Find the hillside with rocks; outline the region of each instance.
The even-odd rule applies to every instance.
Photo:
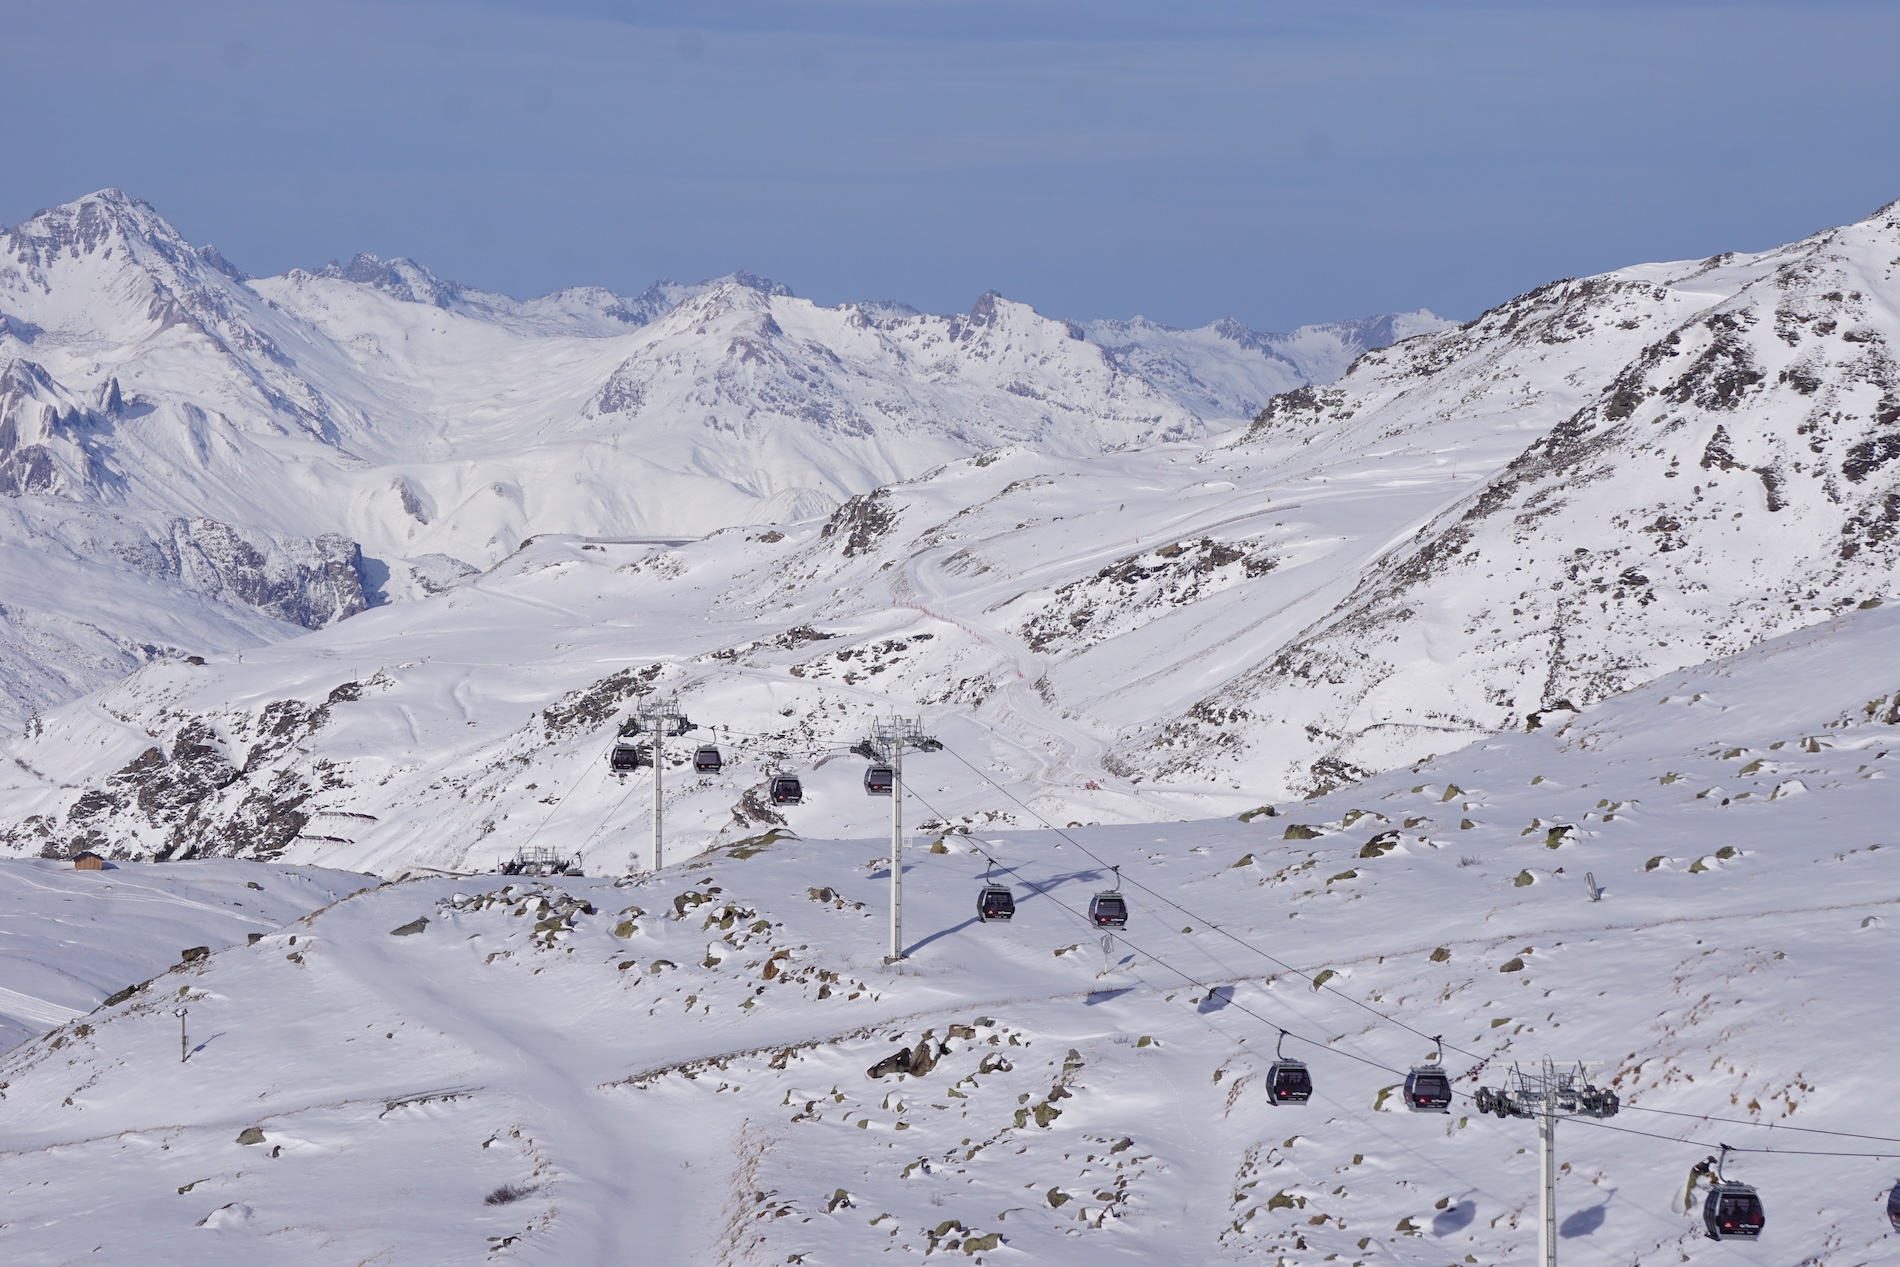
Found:
[[[1339,444],[1342,434],[1383,438],[1419,425],[1455,391],[1462,410],[1506,409],[1540,418],[1541,436],[1356,576],[1351,594],[1256,665],[1208,694],[1147,738],[1161,771],[1198,767],[1203,752],[1242,735],[1243,750],[1220,764],[1248,763],[1295,731],[1310,741],[1278,770],[1288,784],[1310,776],[1312,752],[1347,772],[1374,770],[1534,721],[1542,711],[1592,702],[1656,676],[1892,596],[1900,509],[1900,362],[1900,203],[1861,222],[1759,255],[1725,255],[1691,266],[1637,268],[1532,294],[1462,330],[1375,355],[1334,388],[1294,392],[1263,412],[1244,445]],[[1540,379],[1491,358],[1506,347],[1546,349],[1551,364],[1591,347],[1605,353],[1592,374],[1564,379],[1584,391],[1539,400]]]
[[[1577,1060],[1621,1105],[1614,1118],[1568,1117],[1557,1128],[1556,1226],[1565,1262],[1862,1265],[1891,1253],[1882,1072],[1896,916],[1891,797],[1900,612],[1851,612],[1547,723],[1318,797],[1219,820],[927,836],[905,858],[907,960],[884,962],[890,859],[874,840],[764,832],[647,874],[597,877],[421,876],[325,900],[347,877],[258,862],[135,863],[84,874],[38,858],[0,862],[7,943],[101,983],[51,1029],[0,1054],[0,1226],[12,1261],[283,1261],[838,1263],[870,1261],[1439,1264],[1532,1262],[1538,1216],[1537,1123],[1478,1111],[1476,1090],[1504,1085],[1514,1064]],[[228,911],[166,914],[229,930],[204,952],[144,961],[71,933],[76,912],[106,920],[153,887]],[[1682,1201],[1697,1162],[1733,1144],[1727,1174],[1758,1186],[1767,1212],[1762,1242],[1709,1242]],[[1447,1114],[1405,1111],[1405,1073],[1437,1056],[1455,1091]],[[1312,1101],[1274,1105],[1264,1092],[1276,1050],[1309,1066]],[[1015,891],[1014,919],[981,924],[971,914],[985,875]],[[1129,923],[1104,941],[1085,909],[1111,883],[1125,896]],[[973,735],[952,732],[938,762],[982,753]]]

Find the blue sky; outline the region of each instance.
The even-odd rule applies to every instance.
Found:
[[[658,276],[689,280],[746,267],[820,300],[893,299],[948,312],[990,287],[1063,317],[1144,315],[1182,325],[1230,314],[1262,330],[1422,305],[1462,318],[1546,280],[1642,261],[1765,247],[1866,214],[1900,194],[1900,6],[1892,3],[1561,2],[1367,3],[792,0],[636,4],[597,0],[259,4],[0,0],[1,223],[105,185],[122,186],[256,274],[368,251],[413,257],[455,280],[523,296],[579,283],[636,292]]]

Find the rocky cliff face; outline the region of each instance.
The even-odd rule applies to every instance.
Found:
[[[172,521],[169,541],[159,546],[164,575],[177,577],[193,591],[215,599],[243,604],[290,624],[314,630],[366,610],[361,553],[357,544],[338,534],[283,541],[268,538],[252,539],[227,523],[202,518]]]
[[[102,473],[94,438],[111,422],[85,406],[35,362],[19,358],[0,368],[0,496],[16,497],[33,494],[76,501],[98,492]],[[115,379],[104,390],[108,409],[120,403]]]

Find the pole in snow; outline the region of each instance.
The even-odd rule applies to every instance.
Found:
[[[892,751],[891,885],[889,961],[901,960],[905,957],[902,924],[902,812],[903,790],[902,744],[896,744]]]
[[[186,1019],[188,1009],[181,1007],[175,1011],[180,1021],[180,1041],[181,1063],[188,1061],[188,1053],[187,1024]]]
[[[1556,1267],[1557,1255],[1555,1180],[1555,1144],[1556,1100],[1555,1087],[1546,1079],[1539,1114],[1540,1155],[1540,1267]]]
[[[650,751],[653,769],[652,833],[650,867],[656,871],[663,865],[663,781],[664,739],[668,736],[682,736],[697,728],[680,709],[677,695],[665,699],[639,705],[633,721],[621,731],[622,736],[645,732],[651,736]]]
[[[662,724],[656,724],[653,730],[652,750],[653,764],[652,845],[650,870],[658,871],[663,865],[663,789],[662,784],[664,727],[662,718]]]
[[[906,747],[928,752],[941,749],[941,742],[923,731],[921,719],[894,717],[887,722],[875,723],[870,736],[853,751],[868,752],[872,760],[881,760],[891,766],[892,778],[890,947],[886,962],[893,963],[906,958],[902,925],[903,754]]]

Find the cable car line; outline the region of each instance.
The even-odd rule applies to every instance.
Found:
[[[1228,1005],[1277,1032],[1275,1070],[1282,1066],[1305,1068],[1299,1062],[1281,1058],[1280,1050],[1285,1038],[1289,1037],[1389,1074],[1401,1075],[1402,1071],[1370,1058],[1303,1035],[1279,1025],[1248,1006],[1230,998]],[[1704,1122],[1738,1125],[1761,1129],[1781,1130],[1833,1137],[1900,1144],[1897,1138],[1722,1117],[1627,1104],[1624,1109],[1684,1118]],[[1285,971],[1310,983],[1314,976],[1289,964],[1188,907],[1136,879],[1131,879],[1130,883],[1161,902],[1195,919],[1201,924]],[[1119,867],[1107,861],[1017,797],[1005,787],[946,744],[943,749],[1043,825],[1101,866],[1110,868],[1117,874],[1119,887]],[[1322,989],[1370,1013],[1379,1019],[1418,1037],[1431,1039],[1442,1057],[1443,1052],[1451,1051],[1488,1064],[1492,1057],[1442,1043],[1442,1036],[1434,1036],[1329,985],[1318,985],[1315,989]],[[1900,1159],[1900,1151],[1890,1153],[1743,1147],[1724,1146],[1726,1152],[1863,1159]],[[1210,992],[1213,988],[1195,976],[1133,942],[1119,932],[1122,924],[1116,923],[1117,935],[1130,948],[1194,988]],[[1707,1145],[1696,1141],[1623,1126],[1616,1126],[1587,1117],[1570,1118],[1594,1127],[1663,1141],[1689,1148],[1706,1149]],[[1056,896],[1052,889],[1018,874],[1022,882],[1038,895],[1049,898],[1056,905],[1092,928],[1103,926],[1101,922]],[[533,841],[579,785],[578,782],[567,790],[528,840]],[[786,735],[767,735],[734,730],[725,726],[722,733],[760,740],[788,740]],[[948,824],[951,820],[912,788],[907,790],[941,822]],[[971,849],[993,867],[1003,865],[986,850],[972,845]],[[1469,1092],[1451,1091],[1450,1096],[1476,1102]],[[1422,1066],[1405,1075],[1409,1086]],[[585,843],[590,843],[599,830],[598,826]],[[1270,1092],[1269,1098],[1276,1104],[1281,1101]],[[1016,870],[1005,868],[1013,875],[1017,875]],[[1896,1186],[1896,1195],[1900,1195],[1900,1186]],[[618,804],[608,817],[619,809]],[[1012,901],[1010,913],[1014,914]]]
[[[517,851],[525,851],[533,842],[565,803],[569,796],[581,786],[584,781],[584,777],[575,780],[556,802],[549,812]]]
[[[1900,1150],[1885,1153],[1745,1147],[1731,1146],[1730,1152],[1757,1154],[1884,1159],[1900,1158]],[[1691,1139],[1670,1136],[1629,1127],[1613,1126],[1601,1121],[1587,1118],[1571,1119],[1593,1127],[1660,1140],[1699,1150],[1707,1151],[1708,1144]]]
[[[1778,1123],[1753,1121],[1645,1107],[1632,1104],[1625,1104],[1621,1107],[1627,1111],[1636,1111],[1767,1129],[1781,1130],[1863,1140],[1900,1144],[1900,1138],[1871,1135],[1814,1128],[1797,1127]]]
[[[1403,1076],[1401,1071],[1372,1059],[1289,1030],[1243,1004],[1230,998],[1226,1004],[1268,1026],[1280,1034],[1361,1063],[1385,1073]],[[1116,937],[1132,950],[1179,977],[1192,987],[1211,992],[1213,988],[1191,974],[1117,933]],[[1040,896],[1045,897],[1091,928],[1096,926],[1086,913],[1056,896],[1052,887],[1046,887],[1012,869],[1004,867]],[[993,867],[1004,865],[986,850],[973,844],[969,848]],[[942,821],[949,822],[947,818],[920,795],[915,798]]]
[[[1388,1074],[1403,1076],[1403,1071],[1383,1064],[1377,1060],[1348,1051],[1288,1029],[1242,1003],[1229,998],[1227,1006],[1246,1014],[1275,1032],[1355,1061]],[[1182,979],[1187,985],[1209,992],[1214,988],[1191,974],[1139,945],[1118,932],[1113,936],[1138,954]],[[1084,924],[1095,927],[1085,912],[1055,896],[1051,890],[1026,877],[1017,877],[1040,896],[1047,897]],[[991,863],[997,862],[991,856],[978,850]]]
[[[1228,939],[1309,982],[1313,980],[1312,975],[1295,968],[1223,927],[1218,922],[1210,920],[1191,909],[1142,883],[1137,879],[1130,879],[1129,883],[1167,904],[1198,920],[1202,926],[1212,929]],[[1865,1139],[1876,1142],[1891,1142],[1900,1144],[1900,1139],[1811,1128],[1782,1126],[1772,1123],[1753,1122],[1742,1119],[1730,1119],[1659,1109],[1652,1109],[1632,1104],[1627,1104],[1621,1107],[1633,1110],[1711,1121],[1718,1121],[1759,1128],[1791,1130],[1843,1138]],[[1067,842],[1102,866],[1111,866],[1103,858],[1052,823],[1032,807],[1023,802],[985,772],[964,758],[954,749],[946,745],[944,750],[954,757],[1013,802]],[[1422,1031],[1366,1003],[1326,984],[1319,987],[1418,1037],[1432,1038],[1441,1051],[1452,1051],[1487,1064],[1493,1058],[1450,1045],[1444,1044],[1438,1036],[1427,1035]],[[1832,1152],[1816,1152],[1806,1153],[1793,1150],[1763,1148],[1733,1149],[1737,1152],[1779,1152],[1800,1155],[1885,1158],[1891,1154]],[[1682,1140],[1623,1127],[1609,1127],[1600,1121],[1590,1120],[1589,1124],[1636,1134],[1644,1134],[1656,1138],[1698,1147],[1693,1141]],[[1472,1099],[1468,1092],[1454,1092],[1461,1098]],[[943,814],[930,807],[943,822],[949,821]],[[1264,1021],[1258,1014],[1243,1008],[1250,1015]],[[1179,970],[1164,964],[1171,971],[1184,976]],[[1207,989],[1200,982],[1194,982],[1198,988]],[[1302,1041],[1312,1042],[1295,1034]],[[1119,867],[1113,868],[1119,877]],[[979,849],[985,858],[990,856]],[[1387,1072],[1399,1072],[1388,1068]]]
[[[1900,1151],[1881,1153],[1803,1150],[1768,1148],[1731,1147],[1731,1152],[1779,1155],[1888,1159],[1900,1159]]]
[[[1199,921],[1205,926],[1290,973],[1312,984],[1314,976],[1287,963],[1202,915],[1135,879],[1130,879],[1129,883],[1167,904]],[[1051,830],[1102,866],[1111,866],[1105,860],[1052,823],[946,744],[946,751]],[[1420,1038],[1433,1039],[1437,1038],[1323,982],[1316,986]],[[1451,1045],[1443,1045],[1441,1050],[1453,1052],[1487,1064],[1491,1057]]]
[[[586,848],[600,833],[603,828],[617,815],[627,799],[632,795],[633,786],[630,782],[627,789],[611,809],[603,816],[589,835],[576,850],[576,858],[584,858]]]
[[[1227,1005],[1255,1019],[1280,1034],[1353,1060],[1386,1073],[1403,1076],[1403,1072],[1372,1059],[1289,1030],[1242,1003],[1230,998]],[[1132,950],[1180,978],[1190,986],[1209,992],[1214,988],[1117,932],[1116,937]],[[1018,874],[1017,878],[1038,895],[1045,897],[1091,928],[1095,926],[1086,913],[1056,896],[1052,889]],[[972,846],[972,850],[993,866],[1004,865],[985,850]],[[919,801],[941,818],[941,814],[919,796]]]
[[[1025,878],[1024,882],[1041,896],[1046,896],[1093,928],[1109,927],[1118,931],[1126,925],[1126,908],[1119,895],[1120,867],[1110,863],[1056,826],[950,747],[944,744],[943,749],[1016,804],[1101,866],[1110,868],[1118,877],[1115,891],[1097,894],[1091,902],[1091,910],[1087,915],[1055,897],[1052,892]],[[1431,1035],[1330,986],[1319,984],[1314,988],[1322,989],[1417,1037],[1431,1040],[1438,1055],[1433,1062],[1402,1071],[1284,1029],[1243,1005],[1229,1001],[1230,1005],[1271,1026],[1283,1036],[1289,1036],[1329,1051],[1335,1051],[1385,1072],[1405,1077],[1409,1089],[1422,1073],[1428,1078],[1435,1076],[1446,1079],[1445,1092],[1449,1092],[1449,1080],[1436,1062],[1448,1050],[1486,1064],[1490,1057],[1443,1043],[1442,1035]],[[1134,886],[1194,919],[1287,972],[1310,983],[1314,980],[1313,975],[1290,965],[1189,908],[1137,880],[1130,880]],[[1196,988],[1207,991],[1213,988],[1123,937],[1125,943]],[[906,789],[941,822],[948,824],[951,819],[914,790]],[[1416,1111],[1446,1111],[1438,1102],[1441,1094],[1429,1097],[1434,1102],[1428,1110],[1421,1110],[1409,1093],[1405,1103]],[[1102,905],[1111,898],[1122,906],[1119,918],[1115,917],[1111,908],[1108,920],[1102,918]],[[973,850],[992,865],[1000,865],[986,850],[972,846]],[[778,738],[731,730],[728,726],[725,733],[757,738]]]

